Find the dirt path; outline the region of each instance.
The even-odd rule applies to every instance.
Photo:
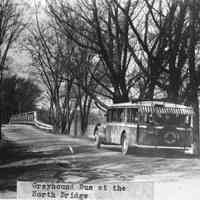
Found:
[[[9,140],[0,145],[0,198],[7,197],[15,197],[16,193],[16,182],[17,180],[69,182],[88,182],[92,183],[125,181],[156,181],[163,182],[196,179],[200,179],[200,159],[191,157],[174,151],[160,151],[156,150],[146,151],[135,151],[126,156],[122,156],[119,147],[111,146],[105,146],[99,150],[95,148],[92,141],[85,139],[78,139],[50,134],[30,126],[24,125],[14,125],[10,126],[5,126],[3,130],[5,139]],[[70,151],[69,144],[75,153],[74,154]]]

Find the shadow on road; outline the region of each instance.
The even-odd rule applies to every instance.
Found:
[[[12,191],[16,191],[16,184],[17,180],[30,181],[44,181],[63,182],[66,174],[71,175],[75,174],[79,176],[86,176],[85,180],[89,180],[98,178],[95,172],[90,172],[89,166],[84,162],[79,163],[79,162],[71,160],[70,163],[66,161],[60,163],[60,161],[56,161],[52,163],[45,164],[45,160],[51,159],[51,157],[71,155],[71,153],[68,149],[66,143],[59,143],[59,149],[55,149],[52,147],[57,145],[53,143],[44,143],[43,147],[51,147],[47,150],[44,149],[40,151],[36,152],[32,152],[30,145],[25,144],[18,144],[14,142],[4,140],[0,145],[0,191],[10,190]],[[88,152],[94,152],[98,151],[92,146],[82,145],[80,146],[75,146],[74,149],[76,155],[81,153]],[[29,165],[24,167],[22,163],[26,160],[30,160],[33,159],[37,159],[33,166]],[[20,161],[20,165],[13,166],[12,163],[16,161]],[[36,162],[44,158],[45,158],[42,164]]]
[[[48,158],[65,155],[72,155],[66,149],[67,145],[63,142],[55,143],[54,140],[47,142],[43,140],[42,142],[31,143],[27,144],[16,144],[15,142],[5,141],[0,145],[0,166],[3,166],[0,170],[0,190],[7,190],[16,191],[16,180],[39,181],[68,182],[72,179],[84,182],[92,181],[97,179],[102,180],[130,180],[134,179],[135,175],[148,175],[153,173],[153,171],[161,172],[166,170],[166,167],[169,172],[182,169],[182,164],[179,164],[176,169],[172,169],[171,163],[171,159],[178,159],[177,163],[179,163],[182,158],[187,159],[195,158],[190,155],[187,155],[182,152],[174,150],[154,149],[147,149],[131,148],[128,156],[122,156],[120,146],[110,146],[102,145],[102,149],[98,150],[92,145],[74,145],[75,154],[79,154],[88,153],[80,158],[67,158],[65,157],[54,162],[46,164],[46,159],[41,163],[37,162],[33,167],[30,163],[28,166],[24,166],[24,164],[20,164],[20,166],[10,165],[4,167],[3,165],[8,163],[9,164],[15,161],[22,161],[34,158],[40,160],[40,158]],[[34,149],[42,148],[38,151],[33,153],[31,145],[35,145]],[[59,149],[54,149],[52,145],[58,145]],[[192,165],[189,159],[189,165]],[[103,153],[109,153],[109,155]],[[161,161],[160,158],[164,158]],[[170,159],[164,159],[169,157]]]
[[[29,145],[20,145],[13,142],[8,141],[4,141],[0,146],[0,166],[4,164],[7,164],[12,162],[17,161],[28,159],[39,158],[46,158],[60,156],[72,155],[72,151],[71,153],[68,147],[69,146],[65,142],[61,143],[59,143],[59,148],[53,148],[57,146],[57,144],[53,143],[48,144],[44,142],[44,144],[39,144],[40,148],[45,148],[35,152],[31,150],[31,146]],[[77,154],[88,152],[95,152],[97,151],[93,146],[83,145],[78,146],[76,145],[72,147],[76,155]],[[39,143],[38,141],[37,144]]]
[[[13,142],[7,141],[0,146],[0,165],[9,163],[15,161],[21,160],[23,159],[40,158],[41,156],[44,157],[52,156],[52,152],[51,151],[51,155],[45,155],[41,152],[31,152],[27,150],[29,150],[29,146],[23,145],[19,145]]]

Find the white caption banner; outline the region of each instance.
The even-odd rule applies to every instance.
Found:
[[[107,200],[136,200],[153,200],[153,183],[149,182],[140,182],[120,183],[116,183],[94,184],[89,184],[83,183],[85,184],[61,183],[56,183],[34,182],[29,182],[17,181],[17,199],[25,200],[26,199],[34,200],[43,200],[41,199],[50,200]]]

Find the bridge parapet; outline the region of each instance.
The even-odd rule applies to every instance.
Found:
[[[53,126],[39,121],[37,117],[38,116],[36,111],[33,111],[29,112],[23,113],[12,115],[9,122],[11,124],[29,124],[34,125],[39,128],[42,129],[49,130],[53,130]]]

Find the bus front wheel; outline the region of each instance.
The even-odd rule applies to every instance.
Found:
[[[128,152],[129,148],[128,139],[126,135],[123,135],[121,141],[121,150],[123,155],[126,155]]]
[[[95,144],[96,148],[98,148],[99,149],[101,145],[101,142],[100,137],[98,133],[98,131],[95,135]]]

